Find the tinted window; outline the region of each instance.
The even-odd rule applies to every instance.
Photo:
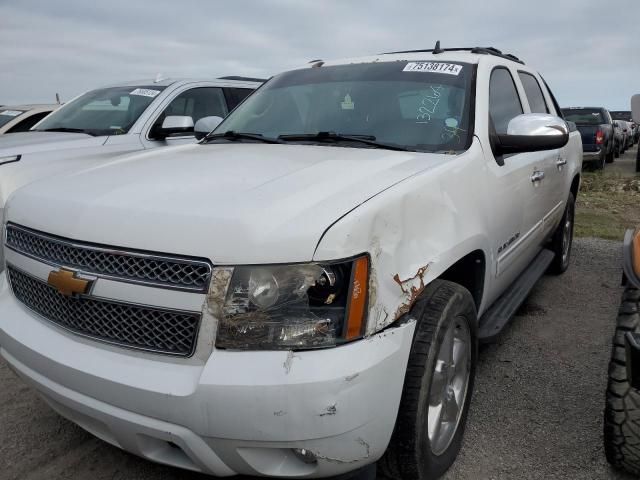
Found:
[[[11,128],[7,133],[25,132],[29,130],[36,124],[51,112],[42,112],[32,115]]]
[[[563,109],[563,114],[565,119],[573,122],[579,125],[600,125],[606,122],[600,109],[578,108],[572,108],[568,109]]]
[[[154,123],[154,127],[161,126],[166,116],[190,116],[193,120],[194,124],[201,118],[209,116],[214,116],[225,117],[228,113],[224,96],[221,88],[211,87],[202,87],[188,90],[178,95],[166,108]]]
[[[216,129],[216,133],[222,133],[229,130],[256,133],[273,139],[281,135],[313,135],[323,132],[365,136],[380,142],[422,151],[462,150],[468,147],[469,132],[470,92],[474,69],[471,65],[458,63],[449,67],[455,72],[447,74],[436,70],[448,64],[437,62],[398,62],[394,61],[330,66],[302,69],[284,73],[275,77],[249,97]],[[347,141],[318,144],[355,148],[363,145]],[[286,140],[293,142],[304,140]]]
[[[611,115],[614,120],[619,120],[632,121],[632,116],[631,111],[610,111]]]
[[[243,88],[225,88],[227,100],[228,109],[232,110],[239,104],[249,95],[254,91],[253,89]]]
[[[491,74],[489,98],[489,105],[490,117],[493,122],[494,128],[498,134],[506,134],[509,121],[515,117],[523,113],[522,107],[516,87],[510,72],[504,68],[497,68]]]
[[[133,86],[106,88],[92,91],[85,94],[60,108],[47,117],[38,127],[37,131],[61,131],[78,130],[94,135],[114,135],[127,133],[140,116],[165,87],[153,85],[154,86]]]
[[[532,113],[549,113],[542,91],[538,82],[533,75],[523,72],[519,72],[519,76],[524,88],[530,107]]]

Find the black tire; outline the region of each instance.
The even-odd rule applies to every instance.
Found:
[[[614,153],[614,148],[612,147],[609,152],[609,153],[606,154],[606,163],[613,163],[615,158]]]
[[[608,373],[608,383],[604,415],[604,446],[607,459],[612,466],[640,476],[640,391],[631,388],[627,381],[626,360],[624,336],[629,331],[640,332],[640,291],[628,286],[623,295],[617,321]]]
[[[473,388],[477,356],[477,315],[474,301],[468,290],[456,283],[440,280],[436,280],[427,286],[411,310],[411,316],[418,319],[406,373],[402,397],[394,431],[388,449],[378,465],[380,470],[386,477],[401,480],[434,480],[443,475],[456,459],[460,449]],[[469,340],[469,356],[465,363],[469,369],[468,383],[453,435],[443,451],[438,455],[434,454],[428,432],[428,416],[432,395],[431,391],[433,374],[440,348],[453,321],[454,332],[463,321],[468,326]]]
[[[568,269],[570,258],[573,236],[575,213],[575,200],[572,193],[570,192],[562,219],[552,237],[549,248],[554,252],[555,256],[548,269],[548,273],[556,275],[562,274]],[[571,221],[567,230],[567,220]],[[564,242],[565,236],[568,243],[566,246]]]
[[[614,150],[614,156],[615,158],[619,158],[620,156],[620,148],[621,147],[617,146],[616,147]]]
[[[635,170],[636,172],[640,172],[640,146],[637,151],[636,160]]]
[[[604,151],[601,151],[599,155],[598,160],[593,163],[593,170],[603,170],[605,166],[606,156]]]

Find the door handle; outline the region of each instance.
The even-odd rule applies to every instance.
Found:
[[[531,182],[535,183],[540,181],[545,177],[545,173],[542,171],[534,171],[530,178],[531,180]]]
[[[557,167],[559,167],[563,166],[567,164],[567,159],[565,158],[559,157],[556,162]]]

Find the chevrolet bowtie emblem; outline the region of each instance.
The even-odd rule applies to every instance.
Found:
[[[92,281],[78,278],[75,272],[63,269],[58,269],[60,270],[50,272],[48,279],[48,284],[57,289],[59,293],[65,296],[70,296],[88,293],[87,292]]]

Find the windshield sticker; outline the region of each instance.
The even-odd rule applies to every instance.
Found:
[[[450,128],[453,129],[457,128],[458,126],[458,120],[454,118],[447,118],[445,121],[445,125]]]
[[[352,102],[352,97],[348,94],[346,94],[342,103],[341,101],[341,108],[344,110],[354,110],[356,104]]]
[[[441,139],[445,142],[451,142],[455,140],[456,144],[460,144],[462,139],[461,138],[460,133],[466,133],[466,130],[461,129],[457,127],[452,127],[447,124],[441,135]],[[450,120],[456,120],[454,119],[447,119]],[[457,125],[457,120],[456,123]]]
[[[132,91],[129,95],[135,95],[148,97],[153,98],[155,98],[160,92],[159,90],[136,88],[136,89]]]
[[[14,110],[7,110],[0,112],[0,115],[14,117],[19,115],[23,113],[22,111]]]
[[[460,65],[446,63],[426,62],[408,62],[402,71],[407,72],[432,72],[453,75],[457,76],[462,71],[463,67]]]

